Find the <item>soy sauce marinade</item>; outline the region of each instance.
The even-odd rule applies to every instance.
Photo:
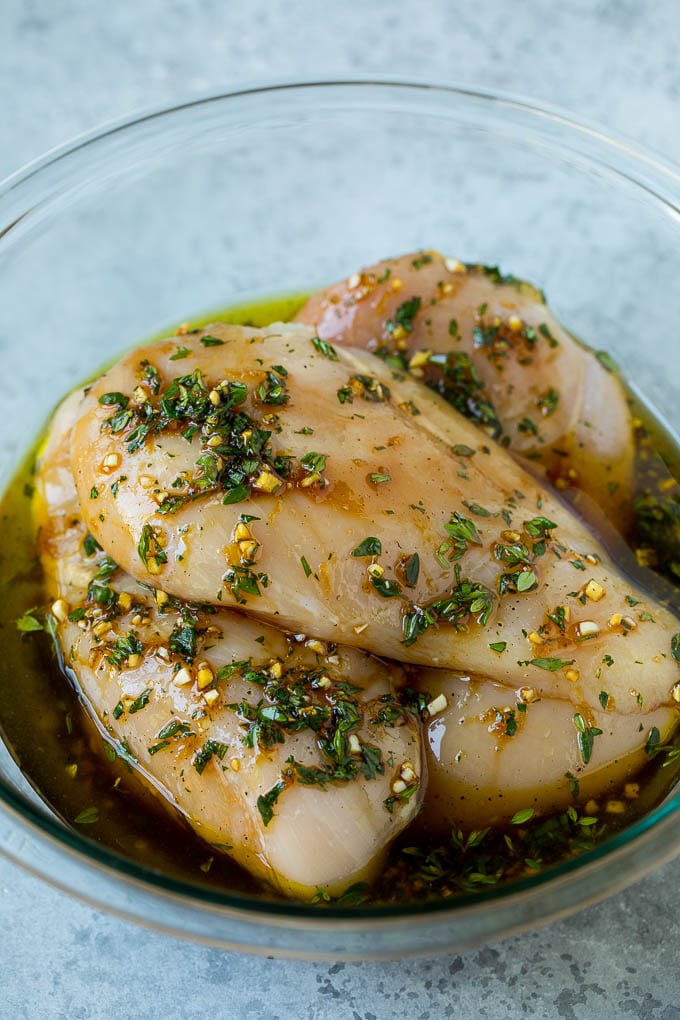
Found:
[[[24,772],[43,797],[67,823],[104,846],[163,874],[214,888],[252,894],[264,892],[249,875],[230,860],[200,840],[182,820],[144,789],[128,762],[105,741],[82,708],[74,688],[61,670],[47,634],[27,634],[17,628],[17,620],[39,621],[40,613],[24,615],[45,602],[30,513],[31,464],[20,471],[1,503],[6,552],[0,555],[1,620],[5,652],[0,668],[0,720],[6,738]],[[397,902],[487,889],[499,883],[532,874],[568,856],[587,850],[651,809],[665,794],[678,774],[680,751],[650,747],[650,764],[636,780],[597,805],[576,806],[549,818],[534,818],[530,809],[518,812],[510,826],[483,832],[453,832],[451,841],[433,846],[417,828],[406,832],[392,850],[382,880],[372,891],[356,886],[340,899],[347,905],[367,901]],[[649,415],[636,407],[636,443],[638,474],[635,521],[628,539],[640,562],[677,585],[680,572],[680,490],[668,466],[676,462],[676,452]],[[216,314],[203,321],[221,320],[259,325],[291,317],[300,301],[288,299]],[[317,898],[321,903],[330,899],[321,892]],[[649,570],[648,587],[655,587]],[[673,601],[671,588],[664,595]]]

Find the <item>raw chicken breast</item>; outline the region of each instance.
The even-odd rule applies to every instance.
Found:
[[[127,572],[176,596],[217,605],[242,606],[248,614],[282,626],[407,662],[455,668],[595,707],[605,667],[612,705],[620,713],[644,714],[670,701],[678,683],[678,619],[617,566],[578,517],[498,445],[487,444],[477,428],[419,382],[404,377],[364,350],[329,346],[306,327],[279,324],[260,330],[214,324],[208,330],[140,348],[125,357],[90,388],[74,430],[72,461],[83,517],[100,544]]]
[[[618,379],[592,352],[579,344],[553,317],[540,291],[517,278],[501,275],[497,268],[464,264],[428,251],[387,259],[311,296],[295,318],[310,325],[327,341],[362,347],[402,361],[415,376],[429,383],[496,440],[543,465],[552,481],[565,488],[575,486],[587,492],[624,531],[629,517],[633,475],[632,422],[626,398]]]
[[[619,714],[609,702],[606,668],[601,678],[602,696],[596,707],[575,705],[569,700],[539,697],[535,689],[524,687],[516,691],[485,678],[471,678],[452,671],[421,669],[418,676],[418,687],[429,694],[433,708],[425,732],[428,787],[419,821],[430,833],[443,834],[452,826],[477,829],[509,822],[516,812],[531,808],[538,814],[546,814],[594,798],[604,817],[607,797],[619,793],[626,782],[633,779],[650,759],[645,747],[650,739],[664,744],[678,723],[677,707],[661,707],[640,716]]]
[[[284,894],[309,897],[318,887],[336,893],[358,879],[370,880],[380,868],[388,844],[414,817],[420,797],[421,743],[416,719],[404,711],[389,727],[373,720],[385,704],[396,705],[395,686],[402,682],[401,670],[362,652],[289,635],[229,610],[187,604],[126,574],[88,538],[78,504],[69,461],[70,427],[81,400],[76,394],[61,407],[41,456],[37,478],[41,552],[65,665],[104,736],[160,796],[181,813],[199,835]],[[319,748],[327,740],[328,754]]]

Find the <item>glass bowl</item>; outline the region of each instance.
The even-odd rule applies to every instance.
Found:
[[[506,96],[446,87],[375,80],[279,85],[211,97],[121,123],[48,155],[0,185],[0,338],[3,361],[2,479],[5,484],[58,398],[123,350],[172,324],[257,297],[309,291],[385,256],[427,246],[469,262],[495,263],[543,288],[557,316],[579,336],[612,354],[676,436],[680,414],[674,382],[680,356],[674,339],[680,319],[680,175],[653,157],[561,115]],[[323,908],[270,902],[186,884],[135,863],[66,826],[43,800],[33,778],[23,774],[7,745],[0,742],[0,848],[13,860],[79,897],[142,923],[216,945],[268,953],[337,959],[422,954],[467,946],[561,916],[623,887],[680,850],[680,796],[671,796],[656,810],[599,848],[550,871],[490,893],[424,906],[392,908]]]

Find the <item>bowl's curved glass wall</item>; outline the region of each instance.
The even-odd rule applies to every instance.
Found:
[[[674,381],[680,360],[675,335],[680,317],[680,178],[670,170],[592,131],[506,98],[442,88],[376,83],[284,86],[213,98],[131,122],[42,161],[0,187],[0,352],[3,368],[3,422],[0,473],[5,480],[59,396],[124,349],[167,326],[252,297],[306,291],[390,254],[431,246],[463,260],[496,264],[543,287],[559,319],[593,346],[609,350],[672,427],[680,425]],[[300,912],[234,904],[193,901],[187,888],[162,894],[163,879],[131,871],[131,879],[96,865],[89,845],[32,815],[9,757],[2,768],[0,841],[16,857],[69,888],[130,915],[218,942],[308,953],[422,952],[476,940],[561,912],[623,883],[644,866],[671,854],[680,826],[674,806],[665,807],[666,821],[616,853],[529,890],[434,916],[383,917],[369,937],[370,921],[304,920]]]

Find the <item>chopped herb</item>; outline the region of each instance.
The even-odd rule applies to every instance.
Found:
[[[352,557],[379,556],[382,552],[382,547],[380,539],[373,537],[366,537],[351,553]]]
[[[453,543],[446,543],[447,550],[451,549],[450,560],[459,559],[466,551],[469,544],[482,545],[482,540],[474,522],[456,511],[452,515],[448,523],[444,525],[444,530],[453,538]]]
[[[392,480],[390,474],[373,473],[368,474],[368,479],[371,484],[376,485],[383,484]]]
[[[535,812],[534,808],[528,807],[520,810],[514,814],[511,820],[511,824],[516,825],[521,825],[533,818]]]
[[[547,417],[551,416],[556,410],[559,400],[559,392],[553,388],[549,388],[546,392],[537,399],[537,404],[543,415]]]
[[[396,597],[401,595],[401,588],[398,582],[382,577],[376,577],[370,576],[370,582],[374,588],[382,597],[387,598]]]
[[[600,691],[599,696],[599,701],[601,706],[603,710],[607,709],[610,697],[607,691]]]
[[[181,656],[186,661],[190,663],[194,660],[197,652],[197,636],[196,625],[190,617],[186,616],[181,621],[176,624],[171,633],[169,639],[168,644],[170,651]]]
[[[457,444],[452,447],[452,451],[454,455],[461,457],[471,457],[475,455],[475,450],[467,445],[465,444]]]
[[[315,349],[325,357],[332,361],[338,362],[339,358],[335,349],[328,341],[324,340],[317,336],[317,337],[312,338],[311,342]]]
[[[312,473],[322,473],[326,467],[326,455],[312,451],[300,458],[300,462],[305,470],[306,471]]]
[[[87,557],[94,555],[97,551],[101,550],[101,547],[91,534],[88,532],[83,541],[83,548],[84,552]]]
[[[547,340],[550,347],[554,348],[558,346],[558,340],[554,337],[546,323],[541,323],[538,328],[539,331],[543,337]]]
[[[228,749],[228,745],[209,738],[195,753],[192,764],[200,776],[202,774],[206,766],[213,756],[223,759]]]
[[[521,665],[532,665],[543,670],[554,672],[573,664],[574,660],[563,660],[557,657],[547,658],[538,657],[521,663]]]
[[[676,633],[671,640],[671,654],[675,661],[680,662],[680,633]]]
[[[142,561],[148,569],[153,565],[162,564],[167,562],[167,556],[160,544],[153,527],[146,523],[143,527],[137,547],[139,556]]]
[[[143,651],[143,646],[135,631],[130,631],[128,634],[117,638],[112,644],[107,646],[107,652],[105,657],[108,662],[120,670],[124,662],[128,660],[131,655],[140,655]]]
[[[129,714],[134,714],[146,707],[149,701],[150,696],[152,692],[152,688],[146,688],[130,705],[128,711]]]
[[[22,633],[28,633],[37,632],[45,630],[45,624],[37,619],[34,614],[40,611],[36,607],[24,613],[16,622],[17,629]]]
[[[170,356],[169,360],[173,361],[185,359],[191,353],[190,349],[182,346],[179,346],[174,353]]]
[[[227,490],[221,502],[225,505],[230,505],[235,504],[244,500],[250,496],[250,485],[240,484],[227,489]]]
[[[411,261],[411,265],[417,270],[420,270],[423,266],[432,263],[432,256],[427,253],[421,253]]]
[[[495,652],[501,653],[505,650],[507,646],[507,642],[504,641],[489,643],[489,648]]]
[[[436,622],[436,614],[424,607],[413,605],[404,615],[402,620],[403,642],[406,648],[414,643],[420,635]]]
[[[395,804],[400,803],[407,803],[418,789],[418,784],[414,783],[413,785],[408,786],[402,791],[396,794],[393,794],[384,800],[383,803],[388,813],[393,814]]]
[[[542,516],[538,516],[528,521],[523,522],[523,528],[531,537],[536,538],[550,537],[550,531],[557,528],[557,524]]]
[[[484,517],[489,517],[493,514],[486,508],[478,504],[478,503],[463,501],[463,505],[465,505],[471,512],[477,516]]]
[[[94,805],[83,810],[75,817],[74,822],[76,824],[91,824],[96,823],[99,819],[99,809]]]
[[[408,558],[403,567],[403,571],[407,587],[414,587],[416,584],[418,579],[420,567],[420,562],[418,552],[414,553]]]
[[[537,586],[537,579],[535,573],[531,571],[522,571],[517,574],[516,583],[517,591],[521,593],[529,591]]]
[[[421,298],[417,296],[406,301],[399,306],[396,311],[393,319],[388,319],[385,323],[385,329],[391,336],[399,326],[407,333],[411,333],[413,330],[414,319],[421,307]]]
[[[259,583],[266,587],[269,579],[266,574],[255,574],[248,566],[229,566],[225,572],[224,581],[238,604],[245,604],[245,595],[261,596]]]
[[[274,816],[273,808],[277,801],[280,795],[285,789],[285,784],[280,781],[265,794],[257,797],[257,807],[261,815],[264,827],[268,826]]]
[[[529,418],[525,416],[518,424],[517,427],[519,432],[525,434],[538,435],[538,429],[534,422]]]
[[[170,740],[162,740],[155,744],[147,747],[147,752],[152,756],[170,746]]]
[[[579,749],[583,763],[587,765],[591,758],[594,745],[594,740],[596,736],[601,735],[603,731],[597,727],[588,727],[581,713],[576,713],[572,719],[577,730],[577,739]]]
[[[161,729],[157,735],[158,740],[163,740],[178,736],[185,735],[190,732],[190,727],[188,724],[177,719],[173,719]]]
[[[117,391],[115,392],[108,392],[101,395],[98,399],[98,403],[101,405],[119,406],[124,409],[128,406],[129,398]]]
[[[205,348],[224,345],[225,341],[223,340],[208,334],[201,336],[200,341]]]
[[[300,561],[304,572],[306,577],[308,577],[312,574],[312,570],[306,558],[302,556]]]
[[[655,726],[650,729],[646,742],[644,750],[647,755],[654,755],[660,743],[660,732],[656,726]]]

